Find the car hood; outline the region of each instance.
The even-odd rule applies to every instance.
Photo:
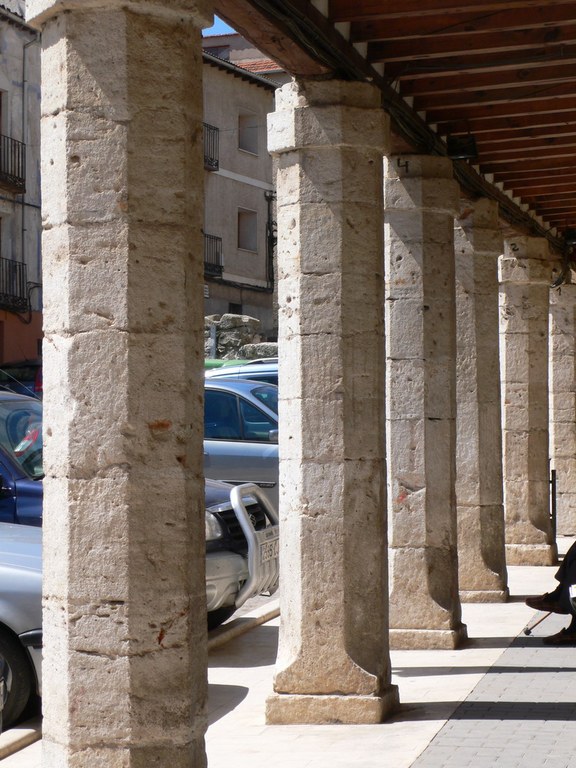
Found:
[[[0,566],[41,572],[42,566],[42,530],[38,527],[0,523]]]
[[[230,484],[209,479],[205,479],[205,500],[206,508],[227,502],[230,502],[230,493],[233,486]]]

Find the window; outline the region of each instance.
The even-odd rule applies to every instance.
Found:
[[[276,442],[278,425],[273,420],[258,408],[245,400],[229,393],[206,389],[205,394],[205,404],[204,435],[205,439],[240,440],[259,442]],[[276,392],[272,391],[272,398],[276,396]]]
[[[240,209],[238,211],[238,249],[247,250],[257,252],[257,212]]]
[[[241,434],[240,422],[236,396],[223,392],[205,390],[205,399],[204,437],[210,439],[241,439]]]
[[[258,115],[251,113],[239,114],[238,121],[238,148],[249,153],[256,155],[258,154]]]
[[[228,307],[228,313],[242,315],[243,313],[242,308],[242,304],[238,303],[229,302]]]
[[[250,441],[265,442],[270,442],[270,432],[277,430],[277,424],[272,421],[268,416],[245,400],[241,399],[240,406],[245,439]]]

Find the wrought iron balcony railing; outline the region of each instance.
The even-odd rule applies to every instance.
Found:
[[[216,127],[205,123],[203,124],[204,156],[204,166],[206,170],[213,171],[217,171],[219,168],[219,129]]]
[[[29,308],[29,302],[27,290],[27,271],[26,264],[5,258],[0,258],[0,309],[19,312],[26,312]]]
[[[222,275],[223,269],[222,246],[222,238],[204,233],[204,272],[206,276],[218,277]]]
[[[25,191],[25,164],[26,144],[6,136],[0,134],[0,185],[6,187],[12,191],[20,194]]]

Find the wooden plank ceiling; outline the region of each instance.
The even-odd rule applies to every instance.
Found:
[[[354,79],[371,79],[382,87],[384,107],[390,110],[399,142],[415,150],[446,154],[447,138],[475,138],[477,158],[456,161],[460,181],[479,192],[488,185],[510,221],[515,219],[519,229],[546,235],[563,250],[567,230],[576,230],[576,3],[568,0],[475,0],[318,0],[313,4],[307,0],[218,0],[215,11],[293,74],[309,75],[329,73]]]

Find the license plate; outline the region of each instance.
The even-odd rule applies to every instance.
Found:
[[[267,562],[275,558],[278,558],[279,552],[279,540],[275,538],[275,540],[264,542],[260,545],[260,558],[262,563]]]

